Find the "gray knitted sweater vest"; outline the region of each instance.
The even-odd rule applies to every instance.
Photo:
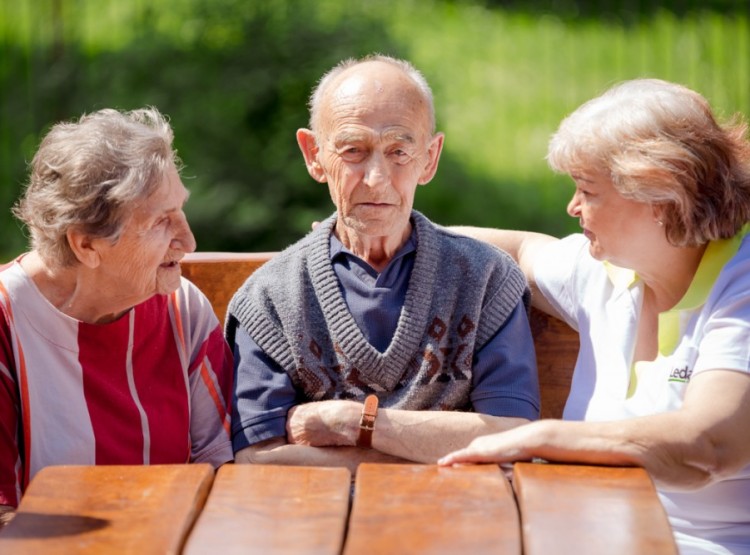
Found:
[[[382,406],[414,410],[469,410],[473,356],[501,327],[522,298],[528,310],[529,291],[523,274],[508,255],[488,245],[453,233],[432,223],[415,210],[411,215],[417,238],[416,257],[396,331],[387,350],[382,353],[369,344],[348,310],[330,260],[329,240],[336,218],[335,213],[304,238],[274,257],[251,276],[235,295],[229,305],[226,329],[228,341],[233,344],[236,327],[244,329],[264,352],[288,373],[301,398],[308,400],[348,399],[363,400],[368,393],[377,393]]]

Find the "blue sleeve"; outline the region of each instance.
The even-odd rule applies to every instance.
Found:
[[[232,411],[232,445],[235,453],[244,448],[267,439],[286,436],[286,421],[288,409],[297,404],[295,389],[287,373],[263,352],[245,330],[238,328],[235,335],[233,349],[234,353],[235,383]]]
[[[475,356],[472,377],[471,403],[476,412],[497,416],[520,417],[535,420],[539,418],[540,408],[540,395],[536,360],[533,340],[526,310],[520,301],[503,325],[483,348],[479,350]]]

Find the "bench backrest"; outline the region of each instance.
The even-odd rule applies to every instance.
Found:
[[[541,390],[542,410],[542,418],[560,418],[569,391],[571,378],[579,347],[578,334],[563,322],[532,308],[531,325],[535,343]],[[274,252],[240,253],[198,252],[187,255],[181,263],[183,275],[201,289],[211,302],[220,322],[224,321],[228,303],[234,293],[247,278],[253,272],[273,256]]]

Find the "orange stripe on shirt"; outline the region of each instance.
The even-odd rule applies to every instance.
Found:
[[[169,297],[171,303],[173,307],[175,316],[175,322],[184,362],[189,360],[182,322],[182,318],[177,295],[177,291],[174,291]]]
[[[230,435],[230,426],[226,416],[227,414],[224,409],[220,396],[210,375],[206,364],[202,361],[200,375],[210,395],[213,400],[225,431]]]

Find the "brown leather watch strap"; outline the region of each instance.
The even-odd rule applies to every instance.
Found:
[[[375,425],[375,420],[377,415],[378,403],[378,399],[376,395],[370,393],[365,400],[362,414],[360,422],[360,427],[356,445],[361,448],[370,448],[372,444],[372,436]]]

